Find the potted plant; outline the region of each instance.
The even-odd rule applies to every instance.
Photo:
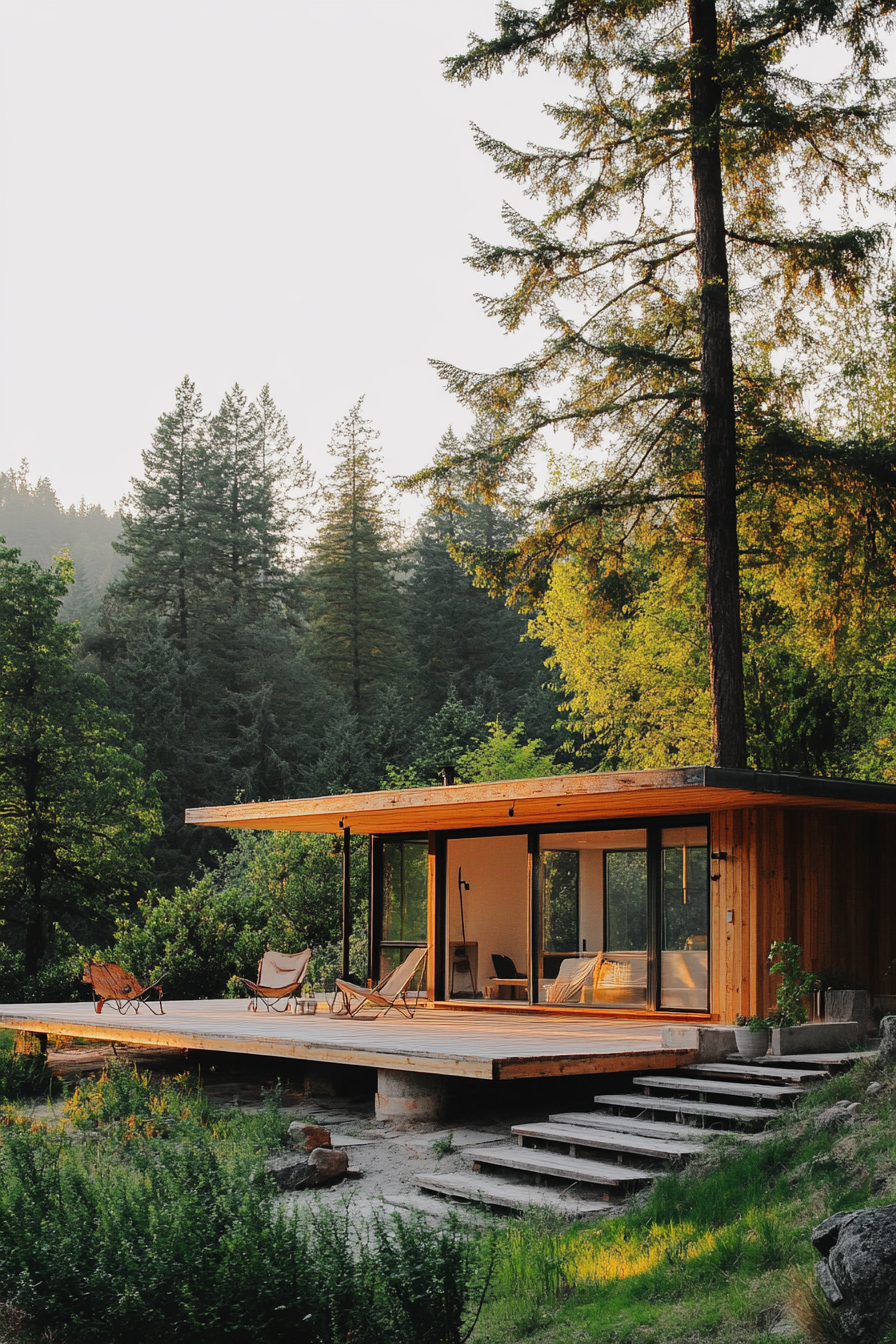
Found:
[[[770,975],[781,975],[782,982],[777,991],[774,1026],[783,1028],[801,1025],[807,1021],[806,999],[820,987],[820,980],[816,974],[803,970],[801,966],[802,948],[793,942],[776,940],[772,942],[768,956]]]
[[[748,1018],[738,1015],[735,1020],[735,1042],[738,1053],[742,1058],[751,1059],[766,1055],[768,1050],[772,1023],[769,1019],[753,1016]]]

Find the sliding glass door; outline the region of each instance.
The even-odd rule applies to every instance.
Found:
[[[539,935],[537,973],[540,1002],[597,1007],[704,1011],[708,1009],[709,880],[707,828],[703,825],[674,828],[651,827],[544,834],[539,839]]]

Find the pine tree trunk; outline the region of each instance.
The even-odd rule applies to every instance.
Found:
[[[705,501],[704,525],[713,746],[714,764],[731,767],[746,766],[746,738],[737,525],[735,409],[726,240],[718,120],[720,96],[714,73],[719,48],[715,0],[688,0],[691,51],[695,59],[690,85],[692,163],[702,347],[701,369],[702,448]]]

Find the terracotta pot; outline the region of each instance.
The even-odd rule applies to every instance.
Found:
[[[756,1058],[766,1055],[768,1051],[770,1034],[768,1029],[754,1030],[747,1027],[734,1027],[736,1049],[742,1058]]]

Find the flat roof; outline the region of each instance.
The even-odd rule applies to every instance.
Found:
[[[534,826],[544,827],[568,822],[700,813],[757,806],[824,807],[896,814],[896,785],[805,776],[793,773],[728,769],[700,765],[673,769],[555,776],[543,778],[372,792],[186,809],[185,822],[198,826],[333,833],[347,827],[359,835]]]

